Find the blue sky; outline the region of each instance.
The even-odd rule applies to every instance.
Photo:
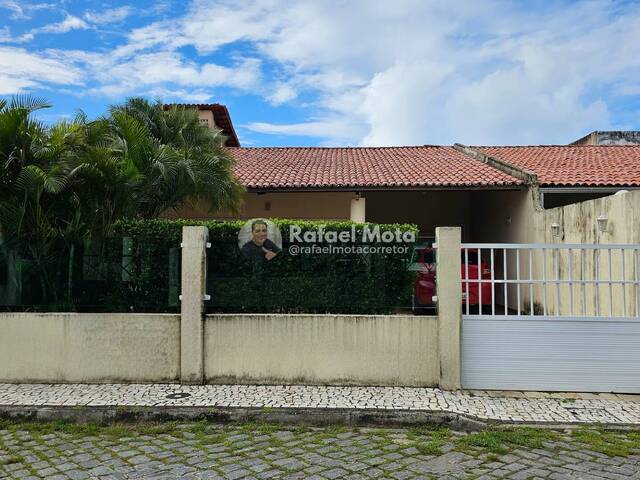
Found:
[[[79,108],[96,117],[109,105],[139,95],[171,102],[226,103],[243,146],[451,144],[565,144],[595,129],[640,129],[640,1],[546,1],[542,2],[395,0],[391,3],[366,0],[323,0],[299,2],[287,0],[108,1],[0,0],[0,97],[26,93],[47,98],[55,107],[40,115],[47,123],[73,115]]]

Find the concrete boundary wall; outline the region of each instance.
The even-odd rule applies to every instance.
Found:
[[[229,314],[207,316],[204,322],[204,383],[313,384],[434,386],[439,385],[438,317],[402,315],[291,315]],[[2,313],[0,320],[0,382],[19,383],[53,383],[180,382],[181,350],[194,347],[181,340],[180,315],[156,314]]]
[[[179,377],[180,333],[180,316],[168,314],[88,314],[66,313],[2,313],[0,317],[0,382],[38,382],[53,383],[76,382],[99,383],[122,382],[168,382],[177,381]]]
[[[207,383],[359,384],[380,385],[435,386],[439,384],[438,336],[438,318],[402,315],[276,315],[220,314],[207,316],[205,323],[205,377]]]
[[[83,313],[0,313],[0,382],[89,383],[134,382],[228,383],[232,382],[255,383],[435,386],[451,389],[459,389],[460,268],[459,259],[460,228],[439,229],[441,244],[438,253],[442,270],[437,283],[441,298],[441,318],[406,315],[297,315],[281,314],[205,315],[207,230],[202,227],[184,227],[183,232],[181,314]]]

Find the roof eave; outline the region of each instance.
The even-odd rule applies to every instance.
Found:
[[[226,146],[229,147],[239,147],[241,146],[236,132],[228,110],[226,105],[217,104],[217,109],[222,110],[222,113],[227,121],[230,128],[230,134],[227,139]],[[215,119],[215,112],[214,110],[214,121]]]
[[[406,186],[369,186],[363,185],[341,186],[302,186],[298,187],[286,186],[245,187],[249,193],[295,193],[314,192],[318,193],[323,192],[366,192],[397,191],[475,191],[514,190],[521,190],[527,186],[523,184],[489,184],[485,185],[428,185]]]

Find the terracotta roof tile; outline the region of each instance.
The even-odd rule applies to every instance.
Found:
[[[519,168],[535,173],[541,186],[640,186],[640,145],[608,146],[578,145],[572,146],[522,146],[500,147],[471,147],[484,153],[496,157]]]
[[[461,153],[449,146],[416,146],[412,147],[369,147],[347,148],[296,147],[278,148],[229,148],[237,161],[235,172],[245,187],[255,189],[294,188],[397,187],[469,187],[522,185],[522,181]]]

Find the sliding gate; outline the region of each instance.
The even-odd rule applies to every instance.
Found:
[[[462,331],[462,387],[469,389],[614,392],[640,393],[640,245],[532,244],[463,244],[462,257],[463,318]]]

